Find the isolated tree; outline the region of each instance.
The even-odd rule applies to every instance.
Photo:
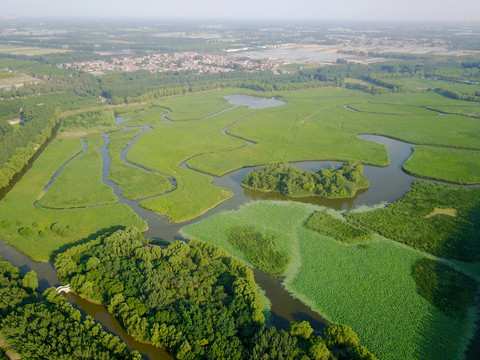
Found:
[[[26,288],[32,289],[32,291],[35,291],[38,287],[38,282],[36,274],[33,270],[26,274],[22,280],[22,285]]]

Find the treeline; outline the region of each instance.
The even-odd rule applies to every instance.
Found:
[[[25,359],[100,359],[104,360],[115,359],[132,359],[141,360],[139,352],[130,352],[119,338],[104,331],[89,315],[83,320],[79,311],[75,309],[53,288],[46,289],[42,296],[35,292],[38,282],[33,270],[22,277],[19,270],[6,261],[0,258],[0,333],[4,337],[7,347],[13,350]]]
[[[124,229],[72,248],[57,256],[55,264],[63,283],[69,283],[82,296],[103,302],[131,335],[138,340],[165,347],[178,359],[311,359],[344,359],[371,360],[376,358],[359,344],[357,335],[347,326],[333,325],[327,326],[323,338],[313,330],[308,322],[292,324],[288,332],[264,325],[263,306],[257,290],[252,271],[239,260],[228,257],[228,253],[214,245],[191,239],[189,243],[175,242],[166,247],[154,246],[145,243],[140,233],[132,229]]]
[[[346,82],[345,84],[345,88],[353,90],[358,90],[366,92],[375,95],[383,94],[387,92],[386,90],[376,86],[355,82]]]
[[[33,77],[34,80],[27,82],[22,86],[17,87],[13,86],[10,90],[6,89],[0,89],[0,98],[5,99],[23,98],[43,94],[62,93],[82,97],[98,97],[101,92],[97,79],[90,74],[82,72],[67,71],[56,67],[49,66],[33,61],[17,61],[10,59],[4,59],[0,54],[0,67],[7,68],[18,73],[24,73]]]
[[[217,89],[232,88],[241,88],[259,91],[284,91],[311,88],[334,85],[334,83],[316,81],[312,80],[301,82],[276,82],[248,80],[230,80],[232,81],[212,82],[208,83],[204,82],[189,85],[166,87],[155,90],[134,98],[130,97],[124,98],[115,96],[109,101],[113,104],[134,103],[134,102],[147,101],[168,96],[179,95]]]
[[[22,110],[26,107],[38,104],[54,104],[61,108],[62,111],[66,111],[78,109],[90,106],[100,105],[98,98],[77,96],[76,95],[54,92],[48,94],[32,96],[24,98],[16,98],[0,100],[0,123],[6,123],[2,120],[9,120],[22,117]]]
[[[59,122],[60,109],[54,104],[41,104],[26,106],[23,110],[22,118],[25,124],[15,131],[10,131],[0,135],[0,188],[7,186],[14,175],[22,170],[36,151],[49,137],[54,127]]]
[[[344,163],[340,168],[336,169],[333,166],[329,169],[321,169],[316,173],[312,171],[303,171],[296,168],[285,163],[277,163],[273,164],[267,164],[264,169],[254,169],[247,174],[242,182],[242,187],[263,191],[277,191],[284,195],[291,197],[298,197],[319,196],[327,198],[340,198],[353,197],[358,190],[368,188],[369,184],[368,180],[363,174],[363,165],[355,163]]]
[[[392,92],[396,93],[400,92],[404,92],[406,90],[400,85],[395,85],[383,80],[378,77],[374,75],[371,75],[367,76],[363,76],[362,79],[366,81],[385,88],[392,90]]]
[[[98,78],[102,95],[106,98],[113,99],[115,103],[121,101],[130,102],[136,98],[143,98],[149,95],[155,97],[174,95],[213,89],[218,88],[235,87],[246,88],[259,91],[278,91],[293,90],[301,88],[317,87],[331,85],[307,75],[297,74],[275,75],[269,72],[252,73],[241,71],[235,71],[223,73],[207,74],[197,74],[193,72],[179,72],[153,73],[144,70],[128,73],[117,72],[104,75]]]
[[[472,93],[468,94],[463,94],[455,90],[444,89],[440,88],[436,88],[434,91],[439,94],[452,99],[461,100],[467,101],[480,102],[480,91],[476,91]]]

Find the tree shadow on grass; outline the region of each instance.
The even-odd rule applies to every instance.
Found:
[[[434,306],[422,319],[421,327],[418,332],[418,343],[416,357],[428,359],[454,359],[460,350],[460,346],[465,346],[471,335],[472,317],[472,305],[475,305],[475,295],[477,291],[477,310],[478,308],[478,282],[440,261],[421,257],[414,265],[412,269],[412,277],[416,280],[418,293]],[[474,356],[473,360],[478,358],[478,353]],[[477,340],[479,334],[477,330]]]
[[[445,241],[438,255],[442,257],[452,257],[452,252],[454,255],[453,257],[465,262],[480,262],[480,204],[470,209],[467,214],[459,214],[455,229]]]

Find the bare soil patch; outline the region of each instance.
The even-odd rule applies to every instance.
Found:
[[[428,218],[429,218],[439,214],[446,215],[454,217],[458,216],[457,215],[457,210],[452,208],[445,209],[439,208],[434,208],[434,211],[433,211],[425,217]]]

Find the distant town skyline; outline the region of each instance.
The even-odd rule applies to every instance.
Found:
[[[45,1],[31,0],[7,1],[2,7],[0,17],[13,16],[24,17],[87,17],[104,18],[127,17],[147,18],[224,19],[267,19],[318,20],[403,21],[480,21],[480,0],[458,0],[454,2],[440,2],[436,0],[366,0],[362,1],[352,0],[339,0],[335,1],[317,0],[299,0],[295,1],[275,0],[253,0],[231,1],[209,0],[198,1],[188,0],[177,0],[172,2],[149,0],[86,0],[78,1],[52,0]]]

